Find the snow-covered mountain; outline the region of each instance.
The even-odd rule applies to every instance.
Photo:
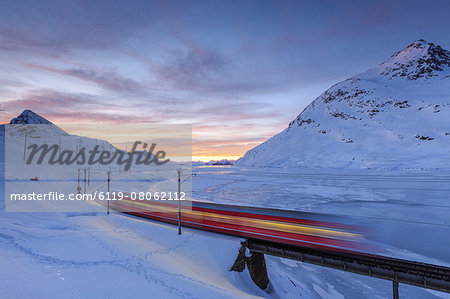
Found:
[[[311,167],[399,168],[403,169],[418,168],[450,168],[450,52],[424,40],[417,40],[376,67],[337,84],[333,86],[308,105],[286,129],[246,153],[236,164],[240,165],[255,166],[294,167],[300,166]]]
[[[10,126],[9,131],[15,135],[22,135],[26,134],[25,129],[20,125],[39,125],[32,128],[34,129],[28,128],[28,134],[32,129],[32,134],[37,135],[44,137],[54,136],[57,137],[68,136],[69,134],[51,122],[41,116],[30,110],[24,110],[18,117],[11,119],[10,124],[15,126]]]
[[[52,124],[52,122],[51,122],[37,114],[30,110],[24,110],[18,117],[14,118],[10,121],[10,124]]]
[[[19,163],[23,158],[24,146],[28,148],[32,144],[42,145],[43,144],[60,146],[60,151],[67,150],[77,152],[84,146],[86,153],[98,146],[100,150],[113,151],[118,150],[112,144],[105,140],[98,139],[70,134],[48,120],[30,110],[24,110],[18,117],[11,119],[10,124],[2,125],[1,134],[6,134],[4,139],[6,155],[10,164]],[[14,167],[10,167],[8,174],[14,174]],[[17,152],[21,154],[16,155]]]
[[[236,161],[234,160],[223,159],[221,160],[212,160],[208,162],[205,163],[205,165],[212,165],[216,166],[225,165],[234,165]]]
[[[207,162],[199,161],[193,161],[192,164],[194,166],[228,166],[236,164],[236,160],[233,160],[223,159],[221,160],[211,160]]]

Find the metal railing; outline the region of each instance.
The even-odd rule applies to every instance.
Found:
[[[450,293],[450,268],[446,267],[394,258],[355,252],[354,253],[348,252],[333,251],[280,244],[258,240],[250,239],[246,241],[245,245],[251,252],[260,253],[296,260],[303,262],[350,272],[382,279],[391,280],[393,283],[393,288],[394,298],[398,298],[398,284],[402,283],[435,290]]]

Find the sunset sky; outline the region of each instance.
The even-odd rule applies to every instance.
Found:
[[[1,122],[7,122],[25,109],[30,109],[57,124],[72,123],[188,123],[193,125],[193,159],[235,158],[285,128],[302,110],[305,106],[333,84],[378,64],[413,41],[421,38],[450,49],[450,1],[175,1],[0,1],[0,94]]]

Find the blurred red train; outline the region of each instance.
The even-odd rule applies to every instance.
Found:
[[[367,231],[363,227],[343,222],[341,217],[323,214],[282,210],[259,208],[192,201],[181,201],[181,220],[182,226],[189,227],[241,237],[312,248],[337,250],[342,251],[368,251],[369,247],[364,235]],[[110,208],[119,211],[154,220],[174,224],[178,224],[178,201],[132,200],[128,195],[122,199],[110,201]]]

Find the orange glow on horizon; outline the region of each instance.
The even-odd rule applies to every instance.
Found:
[[[197,161],[208,162],[212,160],[236,160],[242,157],[246,152],[267,139],[267,137],[256,137],[245,135],[240,136],[238,133],[230,138],[230,131],[237,128],[220,129],[210,125],[207,129],[202,128],[198,125],[193,127],[192,154],[192,161]],[[118,148],[125,150],[131,150],[132,143],[122,144],[117,140],[111,140],[108,136],[109,125],[105,123],[92,124],[94,123],[76,124],[71,124],[70,119],[50,119],[56,125],[64,129],[70,134],[81,135],[108,141]],[[11,114],[4,113],[0,115],[0,120],[4,123],[9,123],[9,120],[19,115],[16,113]],[[246,126],[241,126],[238,131],[248,131]],[[126,127],[136,125],[128,123],[120,125]],[[156,126],[161,124],[138,124],[141,125],[152,125]],[[175,125],[169,123],[169,127]],[[91,129],[90,125],[95,125]],[[89,126],[86,130],[85,126]],[[130,137],[127,134],[126,138]],[[84,128],[86,132],[82,130]]]

